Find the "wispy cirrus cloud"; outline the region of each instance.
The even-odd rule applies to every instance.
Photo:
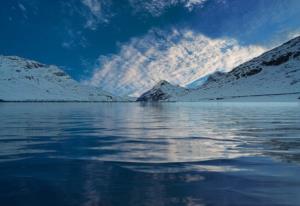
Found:
[[[195,7],[199,6],[203,6],[207,0],[149,0],[129,0],[122,3],[129,4],[133,11],[133,13],[139,14],[143,13],[144,14],[149,14],[154,17],[158,17],[162,15],[167,9],[177,5],[180,5],[186,8],[190,11]],[[113,15],[112,12],[112,3],[114,6],[118,6],[118,2],[113,0],[81,0],[82,4],[88,8],[90,12],[86,14],[87,20],[85,27],[93,30],[96,29],[98,24],[103,23],[108,23]]]
[[[81,0],[82,4],[86,6],[89,11],[88,13],[85,13],[86,21],[85,27],[89,29],[93,30],[97,29],[98,24],[101,23],[108,23],[110,18],[113,16],[110,9],[111,5],[111,1],[109,0]]]
[[[25,6],[21,3],[19,3],[18,6],[23,12],[26,12],[27,10]]]
[[[99,59],[99,65],[96,69],[89,83],[95,86],[99,86],[108,91],[117,94],[137,96],[149,89],[160,80],[167,80],[174,84],[178,84],[183,86],[201,77],[219,70],[228,71],[240,64],[262,53],[266,49],[259,46],[242,46],[236,40],[227,38],[213,39],[187,29],[178,30],[174,29],[168,31],[156,29],[151,29],[145,36],[138,38],[134,38],[129,42],[121,47],[119,53],[114,55],[101,57]]]
[[[185,2],[185,7],[189,9],[190,10],[194,10],[192,9],[196,6],[203,6],[204,4],[207,0],[189,0]]]
[[[88,43],[87,39],[85,38],[81,31],[75,31],[69,28],[69,29],[66,30],[66,37],[62,43],[61,46],[66,49],[71,49],[76,47],[80,47],[85,48],[87,47]]]
[[[27,9],[24,4],[20,3],[18,3],[18,7],[21,12],[23,17],[25,18],[23,19],[28,19]]]
[[[155,17],[158,17],[162,15],[167,9],[177,5],[181,5],[191,11],[194,7],[198,6],[202,6],[207,0],[163,0],[165,1],[159,0],[129,0],[129,3],[133,9],[135,13],[144,13],[149,14]]]

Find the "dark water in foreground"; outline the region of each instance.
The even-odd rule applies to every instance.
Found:
[[[169,103],[149,105],[133,103],[0,103],[0,206],[24,205],[33,206],[56,206],[135,205],[185,205],[189,206],[204,205],[296,205],[300,205],[300,104],[276,103],[247,104],[229,103],[224,104],[186,103]]]

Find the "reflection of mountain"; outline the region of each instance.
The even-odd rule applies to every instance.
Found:
[[[248,127],[260,127],[259,123],[255,124],[244,123],[245,118],[250,119],[249,111],[257,115],[258,108],[247,110],[243,107],[219,107],[215,105],[202,104],[201,109],[196,105],[191,104],[186,107],[181,107],[175,104],[149,104],[145,105],[129,104],[104,104],[100,106],[96,104],[59,104],[23,104],[18,106],[13,104],[1,105],[2,117],[19,118],[18,127],[14,130],[1,130],[0,133],[3,138],[7,136],[8,132],[20,141],[10,141],[8,137],[2,140],[7,142],[3,145],[2,155],[7,156],[11,154],[25,156],[43,155],[48,153],[55,156],[63,156],[74,155],[76,150],[89,149],[88,153],[81,154],[88,158],[107,161],[140,162],[185,162],[224,158],[232,158],[257,153],[246,148],[240,149],[239,145],[245,142],[257,135],[256,131],[246,132]],[[8,118],[6,127],[11,128]],[[60,151],[54,146],[61,145]],[[264,110],[258,110],[263,114]],[[27,111],[24,115],[22,111]],[[84,121],[80,122],[81,117]]]
[[[282,137],[284,138],[275,138],[270,140],[265,143],[267,148],[270,149],[265,152],[266,155],[271,156],[284,161],[291,162],[300,163],[300,138],[296,137],[292,138],[286,138]],[[294,129],[298,131],[300,130],[300,128]]]
[[[106,153],[100,157],[94,157],[98,160],[130,162],[147,162],[148,160],[152,162],[174,162],[197,161],[222,158],[232,158],[247,155],[254,153],[244,148],[240,150],[237,146],[248,139],[239,139],[235,129],[230,129],[235,122],[244,117],[244,115],[237,116],[235,120],[230,118],[230,110],[224,111],[216,105],[202,105],[201,111],[197,105],[193,105],[183,108],[175,104],[145,104],[141,103],[139,107],[133,104],[119,105],[112,110],[112,116],[115,116],[113,111],[118,111],[118,115],[124,114],[127,121],[120,123],[118,118],[114,118],[110,119],[110,124],[104,124],[106,129],[100,133],[108,138],[103,139],[104,145],[93,144],[93,149],[101,151],[111,151],[112,153]],[[100,119],[94,122],[93,128],[100,128],[104,126]]]
[[[281,155],[297,159],[297,137],[299,129],[296,123],[300,121],[295,116],[298,108],[294,106],[290,107],[272,106],[222,105],[198,104],[191,103],[182,107],[174,103],[162,104],[116,104],[112,105],[106,104],[101,105],[95,104],[24,104],[20,105],[8,104],[1,105],[1,116],[7,118],[2,121],[6,128],[1,130],[2,149],[1,156],[15,158],[50,154],[54,156],[78,156],[74,151],[89,149],[88,153],[81,153],[81,157],[105,161],[140,162],[183,162],[200,161],[224,158],[233,158],[252,155],[259,153],[265,153],[264,146],[269,147],[268,154]],[[17,126],[10,123],[11,118],[19,118]],[[293,117],[296,122],[289,122],[282,117]],[[80,123],[80,119],[85,120]],[[61,145],[58,150],[57,145]]]
[[[299,193],[299,176],[300,168],[292,164],[288,165],[282,161],[275,161],[267,156],[287,161],[297,161],[300,116],[298,104],[263,104],[213,103],[166,103],[162,104],[130,103],[103,104],[89,103],[82,104],[70,103],[30,103],[26,104],[2,103],[0,107],[0,184],[7,187],[0,187],[1,201],[8,202],[26,198],[27,203],[31,205],[49,199],[49,205],[59,205],[62,201],[68,205],[187,205],[221,205],[225,202],[236,202],[240,205],[255,205],[259,200],[264,205],[297,205]]]

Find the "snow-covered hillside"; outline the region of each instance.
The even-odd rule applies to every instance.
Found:
[[[209,77],[203,85],[196,89],[191,90],[187,94],[178,96],[172,96],[166,99],[168,101],[205,101],[209,100],[252,101],[300,101],[300,37],[297,37],[278,47],[237,67],[230,72],[226,73],[217,72]]]
[[[188,89],[178,86],[173,85],[166,81],[160,81],[160,82],[156,84],[153,88],[140,96],[137,100],[138,101],[167,101],[173,97],[179,97],[188,93]]]
[[[80,84],[74,80],[68,75],[56,66],[45,65],[38,62],[29,60],[14,56],[0,56],[0,100],[5,101],[110,101],[121,100],[113,97],[110,94],[94,87],[86,86]]]
[[[218,76],[224,73],[218,71],[212,74],[209,74],[205,76],[201,77],[198,79],[184,86],[185,87],[188,89],[197,89],[201,87],[202,85],[206,83],[208,79],[214,76]]]

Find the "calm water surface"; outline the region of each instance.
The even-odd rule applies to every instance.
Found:
[[[0,103],[0,206],[26,205],[31,206],[71,206],[150,205],[186,205],[190,206],[203,205],[271,205],[300,205],[300,104],[294,103],[173,103],[151,104],[127,103]]]

